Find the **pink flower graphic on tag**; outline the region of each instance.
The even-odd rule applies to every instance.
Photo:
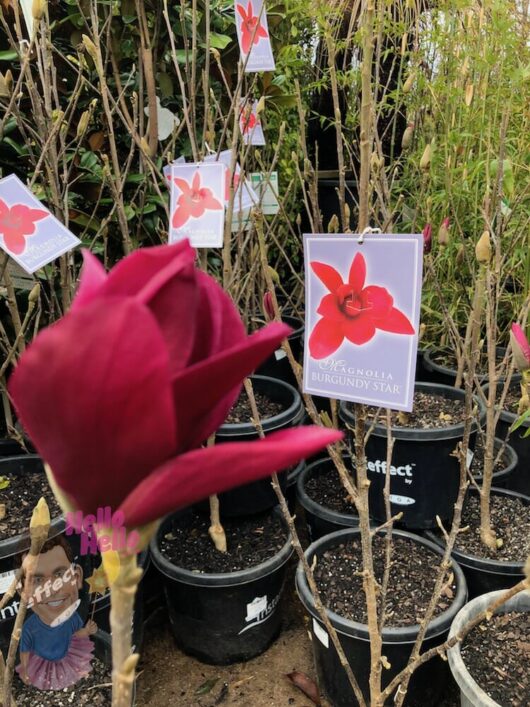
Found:
[[[240,176],[236,171],[233,175],[233,180],[230,168],[227,167],[225,171],[225,201],[229,202],[230,196],[230,191],[231,185],[233,182],[234,191],[237,191],[240,179]]]
[[[269,36],[265,28],[261,25],[259,17],[254,15],[252,2],[249,0],[246,11],[242,5],[237,5],[237,10],[241,18],[240,26],[241,32],[241,38],[242,50],[244,54],[248,54],[253,45],[258,44],[261,38],[268,38]]]
[[[253,110],[253,105],[246,105],[242,110],[240,114],[240,126],[243,134],[247,134],[253,131],[255,127],[259,124],[258,118],[257,117]]]
[[[182,227],[191,218],[201,218],[207,210],[221,210],[225,207],[213,195],[212,189],[205,187],[201,187],[201,178],[198,170],[193,177],[191,185],[183,178],[173,177],[174,182],[182,193],[178,198],[176,208],[172,218],[172,227],[176,229]]]
[[[355,345],[361,346],[369,342],[375,336],[377,329],[396,334],[411,335],[416,332],[408,318],[398,309],[393,306],[393,297],[384,286],[373,285],[365,286],[366,272],[366,263],[362,254],[358,253],[351,264],[348,280],[345,284],[340,274],[330,265],[316,261],[310,262],[313,271],[330,292],[321,299],[317,312],[322,317],[312,330],[309,341],[309,350],[312,358],[319,359],[328,357],[338,349],[346,338]]]
[[[41,209],[35,209],[23,204],[16,204],[10,207],[0,198],[0,233],[3,237],[5,246],[8,251],[15,255],[20,255],[25,251],[26,245],[26,237],[33,235],[36,230],[36,222],[50,215],[48,211]]]

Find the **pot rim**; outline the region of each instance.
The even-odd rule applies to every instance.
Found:
[[[320,466],[326,464],[333,463],[330,457],[325,457],[316,460],[304,468],[299,475],[296,481],[296,486],[297,498],[304,510],[328,521],[336,522],[349,526],[353,518],[358,520],[358,516],[355,511],[355,507],[352,504],[352,514],[338,512],[313,500],[307,493],[305,488],[305,484],[311,474]],[[347,461],[348,455],[345,455]]]
[[[407,428],[396,426],[391,426],[391,432],[394,439],[422,442],[431,442],[440,440],[455,439],[462,436],[464,428],[464,421],[442,428]],[[431,392],[441,394],[445,393],[445,397],[452,399],[463,399],[465,395],[464,391],[447,385],[424,382],[415,382],[415,391]],[[474,395],[473,398],[478,407],[479,412],[472,425],[472,432],[476,432],[477,428],[484,424],[486,416],[486,408],[483,402],[478,396]],[[344,422],[350,425],[354,423],[354,416],[348,406],[350,403],[341,400],[339,411],[339,415]],[[379,422],[374,425],[367,420],[366,426],[371,428],[371,434],[377,437],[387,437],[387,427]]]
[[[447,651],[447,656],[452,674],[461,692],[468,699],[474,702],[479,698],[481,707],[500,707],[499,703],[493,700],[476,682],[469,671],[462,657],[460,647],[461,641]],[[480,611],[487,596],[487,604],[503,595],[506,590],[499,590],[476,596],[460,610],[452,622],[449,634],[449,639],[456,635],[463,625]],[[509,600],[497,610],[494,614],[505,613],[513,610],[530,611],[530,593],[524,591]],[[462,689],[461,680],[469,690]],[[523,607],[519,608],[520,603]]]
[[[507,423],[511,426],[518,418],[519,416],[503,408],[500,412],[500,417],[499,419]],[[530,427],[530,419],[526,419],[521,425],[521,429],[524,429]],[[513,376],[509,388],[513,388],[519,385],[519,380],[513,380]],[[486,396],[489,388],[489,383],[485,383],[482,388]],[[499,406],[495,406],[495,410],[499,410]]]
[[[288,533],[286,542],[278,552],[263,562],[247,569],[224,573],[200,573],[187,570],[176,565],[164,557],[159,547],[159,539],[167,523],[176,515],[181,514],[190,509],[183,509],[165,517],[150,542],[150,555],[152,563],[161,574],[170,579],[186,584],[194,586],[219,588],[247,584],[252,582],[277,570],[287,562],[294,551],[291,535]],[[281,517],[284,527],[287,526],[277,505],[272,512]]]
[[[435,348],[437,347],[430,346],[423,350],[423,356],[428,370],[432,370],[456,379],[457,370],[448,366],[436,362],[431,356],[444,351],[451,351],[450,347]],[[504,356],[507,349],[502,346],[496,346],[496,354]],[[515,371],[512,375],[511,381],[521,381],[521,374]],[[487,383],[488,375],[484,374],[485,375],[477,375],[478,379],[482,384]],[[500,377],[499,380],[505,380],[505,377]]]
[[[451,559],[451,567],[457,582],[456,592],[450,607],[444,611],[430,622],[425,635],[424,640],[436,637],[448,630],[455,616],[464,605],[467,599],[467,585],[463,572],[455,561]],[[331,610],[326,608],[326,612],[335,629],[343,634],[359,640],[369,641],[368,626],[363,623],[343,618]],[[310,564],[316,552],[338,543],[344,538],[354,536],[360,536],[360,528],[347,528],[324,536],[312,543],[305,552],[305,556]],[[316,610],[313,597],[309,589],[302,565],[299,562],[296,573],[296,587],[299,597],[307,611],[321,624],[320,616]],[[389,643],[410,643],[415,641],[420,625],[416,624],[409,626],[392,628],[387,626],[383,628],[382,637],[383,641]],[[423,545],[441,557],[444,553],[436,544],[425,538],[403,530],[393,529],[393,536],[408,538],[411,542]]]

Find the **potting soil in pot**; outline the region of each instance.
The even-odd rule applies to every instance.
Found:
[[[441,557],[423,546],[402,538],[394,537],[389,584],[385,602],[386,627],[399,627],[410,626],[420,623],[428,606],[438,572]],[[343,618],[363,623],[367,623],[366,604],[362,576],[362,557],[360,537],[324,551],[319,557],[314,573],[323,604]],[[373,541],[373,552],[375,576],[378,582],[382,582],[385,563],[386,541],[384,537],[376,536]],[[435,617],[450,607],[457,586],[451,573],[448,577],[435,611]]]
[[[497,551],[492,551],[483,544],[480,538],[480,501],[477,494],[469,494],[465,500],[462,517],[461,528],[469,526],[469,531],[458,534],[455,548],[466,554],[487,559],[511,562],[524,562],[530,551],[530,506],[523,503],[519,498],[491,494],[490,503],[492,526],[496,533],[498,539],[502,540],[502,544]]]
[[[13,695],[18,707],[68,707],[72,706],[79,707],[108,707],[111,703],[112,697],[111,682],[111,667],[95,657],[92,660],[92,671],[88,676],[72,686],[59,691],[43,691],[31,686],[26,686],[17,675],[14,676],[13,685]]]
[[[34,508],[41,497],[45,498],[49,508],[51,518],[57,518],[62,512],[52,492],[45,474],[37,472],[33,473],[28,472],[23,474],[11,474],[7,473],[0,476],[0,504],[5,506],[5,514],[0,520],[0,541],[28,532],[29,525]]]
[[[407,413],[392,411],[391,416],[391,423],[392,427],[423,429],[439,429],[454,425],[464,420],[464,401],[460,399],[452,399],[436,393],[429,393],[421,391],[414,391],[413,412]],[[375,409],[369,408],[367,412],[368,419],[372,419],[375,415]],[[379,415],[378,424],[386,425],[386,415]]]
[[[317,503],[338,513],[351,514],[356,512],[353,502],[348,499],[348,495],[341,481],[339,474],[336,469],[330,469],[326,473],[316,474],[310,477],[305,484],[305,491],[310,498]]]
[[[484,464],[484,451],[482,439],[478,436],[473,454],[473,458],[469,469],[470,473],[474,476],[482,477]],[[494,466],[493,471],[495,472],[504,470],[508,464],[507,459],[508,455],[505,451],[499,457],[498,452],[499,451],[496,447],[494,450]]]
[[[458,364],[456,355],[453,351],[447,350],[440,350],[430,354],[430,357],[435,364],[447,367],[456,371]],[[477,363],[476,374],[480,376],[487,376],[489,372],[488,369],[488,360],[486,352],[482,352]],[[496,366],[500,366],[504,360],[505,350],[497,350],[496,357]]]
[[[175,520],[172,531],[164,536],[161,542],[161,553],[176,566],[195,572],[212,573],[223,573],[239,571],[261,564],[283,548],[287,539],[287,533],[279,517],[270,513],[262,514],[242,519],[227,519],[223,521],[227,542],[227,553],[221,553],[214,546],[208,533],[210,522],[209,517],[196,513],[192,513],[181,519]]]
[[[251,422],[252,412],[246,391],[243,389],[238,399],[232,408],[224,424],[238,424]],[[271,400],[260,392],[254,390],[254,395],[258,411],[261,419],[272,417],[282,412],[285,408],[278,403]]]
[[[493,616],[489,621],[483,622],[476,627],[466,636],[461,650],[461,654],[467,669],[474,680],[493,700],[504,707],[527,707],[530,703],[530,613],[524,612],[520,613],[512,612]]]

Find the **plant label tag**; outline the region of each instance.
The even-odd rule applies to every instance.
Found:
[[[313,617],[313,630],[314,634],[323,645],[327,648],[329,648],[329,636],[325,629],[321,627],[319,623]]]
[[[474,457],[474,453],[471,449],[467,449],[466,454],[466,465],[468,470],[470,470],[472,462]]]
[[[16,575],[15,571],[8,571],[0,574],[0,596],[6,593],[10,587]]]
[[[234,199],[233,214],[250,209],[258,201],[258,197],[248,179],[241,179],[241,166],[236,162],[233,175]],[[232,184],[232,175],[231,171],[232,159],[232,150],[225,150],[220,153],[218,161],[216,154],[207,155],[204,159],[204,163],[216,163],[217,161],[225,165],[225,206],[228,207],[230,200],[230,191]]]
[[[274,215],[279,212],[278,189],[278,171],[268,173],[259,172],[251,174],[252,186],[259,193],[262,212],[266,215]]]
[[[169,164],[163,167],[163,173],[169,184],[171,181],[171,170],[174,165],[186,164],[186,160],[184,156],[180,156]]]
[[[240,128],[243,138],[244,145],[264,146],[266,143],[261,120],[257,112],[257,101],[251,101],[243,99],[241,102],[239,121]]]
[[[281,348],[278,348],[274,353],[275,358],[278,362],[279,361],[286,357],[287,355],[285,351]]]
[[[304,236],[306,307],[303,392],[397,410],[412,411],[419,325],[422,277],[423,238],[421,234],[395,235],[391,234],[359,236],[350,234],[338,235],[311,234]]]
[[[247,230],[250,228],[252,222],[251,215],[251,209],[247,209],[239,212],[234,212],[232,216],[232,232],[236,233]]]
[[[247,604],[247,609],[246,622],[252,621],[258,617],[261,613],[267,609],[267,595],[260,597],[256,597],[251,603]]]
[[[225,166],[219,163],[211,164],[199,164],[171,165],[171,190],[169,244],[185,238],[189,239],[193,247],[223,247],[224,218]]]
[[[235,9],[236,27],[240,50],[245,72],[275,71],[275,63],[272,50],[264,0],[235,0]]]
[[[64,226],[34,195],[17,176],[12,174],[0,180],[0,247],[26,272],[31,274],[78,245],[82,242]]]

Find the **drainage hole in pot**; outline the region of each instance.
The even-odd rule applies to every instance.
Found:
[[[0,478],[0,511],[3,504],[4,514],[0,521],[0,540],[4,540],[27,532],[33,510],[41,497],[45,498],[49,508],[51,518],[57,518],[62,512],[52,492],[45,474],[37,472],[31,473],[25,473],[18,474],[4,473]]]
[[[492,526],[502,544],[497,551],[490,550],[483,544],[480,538],[480,501],[478,495],[469,493],[465,500],[462,517],[461,528],[469,526],[469,531],[458,534],[455,548],[463,553],[482,558],[512,562],[524,562],[530,551],[530,505],[525,505],[520,498],[503,495],[491,494],[490,507]]]
[[[496,702],[504,707],[525,707],[530,704],[530,673],[528,666],[530,655],[530,612],[510,612],[492,617],[490,621],[481,623],[468,634],[460,651],[468,672],[478,685]]]
[[[26,686],[16,674],[13,681],[13,695],[18,707],[63,707],[67,705],[75,705],[75,707],[108,707],[111,703],[112,698],[111,693],[111,668],[94,656],[92,662],[92,670],[89,675],[70,687],[58,691],[50,690],[43,691],[31,685]]]
[[[287,533],[279,516],[274,513],[261,514],[243,519],[227,519],[222,521],[227,541],[227,553],[217,551],[208,535],[209,518],[194,511],[176,517],[171,528],[161,539],[161,551],[164,557],[176,566],[190,571],[202,573],[225,573],[243,570],[257,565],[271,558],[283,547],[287,540]]]
[[[424,546],[402,538],[394,537],[389,584],[385,604],[385,622],[387,626],[396,627],[411,626],[419,623],[425,614],[435,583],[441,557]],[[362,576],[362,557],[360,537],[324,551],[319,557],[314,574],[325,606],[345,619],[367,623],[366,604]],[[376,536],[373,542],[374,569],[377,582],[382,582],[385,563],[386,541],[384,537]],[[449,608],[456,591],[453,573],[450,572],[444,584],[444,590],[436,608],[435,617]]]
[[[224,424],[234,424],[251,423],[252,412],[246,391],[243,389],[237,401],[232,408]],[[285,408],[285,407],[269,398],[258,391],[254,390],[254,395],[258,411],[261,419],[269,418],[280,414]]]
[[[413,411],[409,413],[399,412],[391,412],[391,423],[393,427],[421,429],[439,429],[458,424],[464,420],[465,407],[463,399],[449,398],[437,393],[428,393],[421,391],[414,392]],[[367,409],[368,419],[373,419],[376,413],[375,408]],[[378,419],[379,424],[386,425],[386,418],[380,415]]]

